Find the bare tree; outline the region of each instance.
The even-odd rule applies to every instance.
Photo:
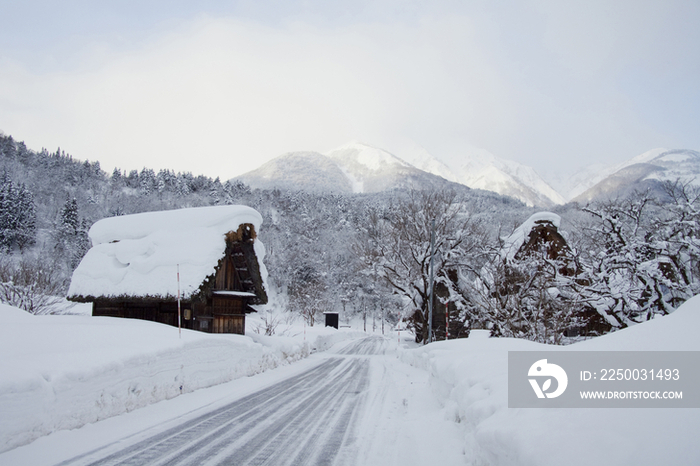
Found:
[[[584,304],[580,300],[575,286],[577,278],[571,274],[569,257],[552,259],[542,247],[522,257],[507,259],[497,256],[481,271],[479,276],[468,289],[468,295],[478,310],[477,314],[484,325],[490,328],[492,336],[521,338],[544,343],[561,344],[567,330],[584,326],[585,322]]]
[[[697,249],[698,232],[696,226],[689,226],[697,217],[697,195],[688,203],[690,192],[678,185],[666,185],[671,197],[676,199],[669,205],[659,206],[655,198],[648,192],[636,193],[629,197],[586,206],[583,210],[592,216],[593,220],[584,230],[589,245],[584,261],[586,272],[586,285],[580,289],[582,297],[618,327],[623,327],[651,319],[657,314],[666,315],[698,291],[693,276],[692,256]]]
[[[328,286],[322,274],[314,267],[310,265],[304,265],[295,271],[292,277],[288,288],[289,306],[290,312],[296,312],[302,315],[304,319],[309,326],[313,326],[322,313],[331,309],[331,303],[327,300],[326,291]]]
[[[66,284],[57,271],[59,269],[54,265],[41,263],[39,260],[22,257],[14,262],[11,257],[3,257],[0,261],[0,301],[7,304],[23,309],[32,314],[49,314],[55,305],[62,301]]]
[[[466,206],[454,192],[442,191],[410,191],[406,198],[397,201],[383,211],[377,210],[370,212],[363,236],[356,246],[357,253],[364,260],[365,270],[371,270],[376,266],[377,273],[398,294],[403,297],[408,306],[414,313],[410,321],[416,333],[416,341],[428,342],[428,306],[430,294],[430,281],[429,277],[431,224],[435,221],[435,243],[434,272],[438,282],[444,285],[446,292],[443,300],[455,302],[463,323],[468,324],[467,306],[455,280],[449,279],[449,271],[470,268],[481,251],[480,246],[485,236],[480,224],[471,217]]]
[[[254,331],[259,334],[263,334],[267,336],[273,336],[276,332],[277,328],[282,321],[282,316],[278,314],[276,315],[272,314],[269,312],[262,312],[260,315],[261,322],[254,327]]]

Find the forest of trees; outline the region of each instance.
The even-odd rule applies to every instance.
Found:
[[[435,338],[467,336],[470,328],[489,328],[495,336],[512,336],[557,344],[621,328],[671,312],[699,291],[700,265],[700,191],[683,182],[668,183],[662,196],[653,196],[648,192],[582,206],[571,204],[554,209],[561,218],[560,232],[566,240],[566,250],[554,259],[548,252],[549,245],[543,243],[526,255],[503,258],[503,240],[535,211],[517,201],[488,192],[465,188],[454,192],[392,191],[373,194],[340,195],[274,190],[252,190],[242,183],[149,168],[106,174],[97,162],[75,160],[61,150],[34,152],[10,136],[0,135],[0,300],[36,313],[49,312],[67,289],[71,274],[89,247],[88,228],[100,218],[149,211],[222,204],[246,204],[258,210],[265,220],[259,237],[265,245],[272,309],[296,315],[313,325],[324,311],[336,310],[345,318],[382,313],[393,326],[402,318],[416,332],[416,341],[428,341],[429,275],[431,222],[435,220],[435,307],[449,310],[447,329],[433,328]]]

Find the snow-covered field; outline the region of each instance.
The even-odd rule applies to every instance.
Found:
[[[186,393],[255,374],[304,358],[317,347],[325,348],[336,342],[352,337],[352,332],[314,327],[303,336],[301,329],[288,337],[266,337],[253,333],[249,336],[231,335],[215,335],[186,330],[179,336],[177,328],[146,321],[80,315],[34,316],[16,308],[0,304],[0,355],[0,448],[0,452],[25,444],[57,430],[72,429]]]
[[[697,331],[700,326],[700,295],[688,301],[671,315],[605,336],[563,347],[557,347],[516,339],[490,339],[484,331],[474,331],[469,339],[434,343],[421,348],[400,351],[401,359],[417,367],[429,371],[431,386],[445,408],[445,415],[462,424],[465,430],[465,450],[471,464],[480,465],[661,465],[700,465],[700,409],[623,409],[524,409],[508,408],[507,377],[508,351],[539,350],[580,351],[699,351],[700,347]]]

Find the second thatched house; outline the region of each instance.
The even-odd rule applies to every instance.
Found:
[[[265,283],[267,273],[263,263],[264,247],[256,237],[263,219],[258,212],[246,206],[216,206],[144,213],[103,219],[93,225],[89,233],[92,246],[73,274],[67,298],[72,301],[93,303],[93,315],[143,319],[178,326],[178,297],[182,327],[213,333],[245,333],[245,314],[256,311],[250,306],[267,302]]]

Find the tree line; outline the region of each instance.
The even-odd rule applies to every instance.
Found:
[[[583,206],[571,204],[555,209],[562,223],[556,230],[566,244],[553,255],[551,243],[535,240],[527,252],[503,254],[508,238],[518,226],[536,212],[517,201],[491,193],[466,188],[452,192],[410,190],[351,195],[310,193],[281,190],[252,190],[243,183],[150,168],[104,173],[98,162],[78,161],[61,150],[35,152],[8,136],[0,135],[0,247],[0,278],[6,291],[4,301],[18,303],[17,288],[33,290],[34,295],[59,296],[66,291],[71,273],[89,247],[88,228],[100,218],[147,211],[222,204],[245,204],[257,209],[265,218],[260,237],[266,247],[272,306],[315,323],[323,311],[336,311],[346,318],[383,314],[390,325],[410,325],[419,340],[466,337],[471,328],[488,328],[494,336],[509,336],[560,344],[579,337],[605,333],[669,313],[698,291],[698,202],[700,195],[694,186],[680,182],[665,184],[662,196],[647,192]],[[430,239],[433,220],[435,224],[433,335],[428,334],[430,283]],[[31,298],[23,307],[36,310],[50,308]]]
[[[391,291],[403,299],[409,311],[408,320],[414,329],[417,341],[458,337],[467,328],[487,328],[495,336],[523,338],[541,342],[559,344],[581,337],[599,335],[668,314],[700,291],[700,189],[692,184],[677,181],[663,183],[663,196],[653,195],[650,191],[636,192],[628,197],[597,202],[582,206],[572,204],[559,209],[569,217],[568,231],[562,231],[546,218],[559,217],[553,214],[544,215],[537,228],[515,233],[524,236],[514,250],[509,250],[511,235],[495,233],[494,226],[477,215],[469,200],[454,193],[416,192],[394,205],[371,213],[357,248],[366,272],[376,267]],[[435,254],[433,258],[435,280],[432,309],[448,308],[452,314],[444,319],[433,316],[433,335],[429,335],[431,228],[434,220]]]

